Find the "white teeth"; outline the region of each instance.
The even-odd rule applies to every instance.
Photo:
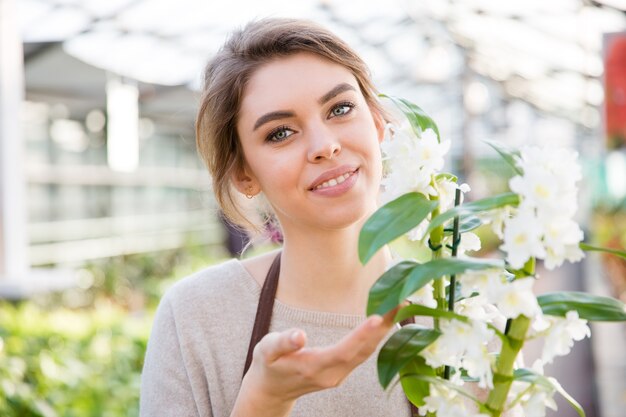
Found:
[[[336,178],[326,181],[319,185],[315,187],[315,189],[319,189],[324,188],[335,186],[342,183],[351,176],[352,173],[347,173],[342,175],[341,175]]]

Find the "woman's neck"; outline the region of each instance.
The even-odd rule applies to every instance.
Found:
[[[302,309],[350,314],[365,314],[369,289],[384,271],[390,260],[390,256],[386,248],[378,252],[365,266],[360,263],[358,256],[358,234],[361,225],[357,224],[345,229],[329,231],[310,231],[306,233],[291,233],[285,230],[285,238],[277,297],[282,302]]]

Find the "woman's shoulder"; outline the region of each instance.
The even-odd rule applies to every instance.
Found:
[[[221,263],[205,268],[183,278],[173,284],[163,295],[162,302],[167,302],[175,309],[194,309],[200,307],[206,307],[232,299],[239,299],[249,297],[257,297],[260,290],[254,279],[238,259],[231,259]]]
[[[268,271],[269,271],[271,265],[280,251],[280,249],[276,249],[259,255],[242,260],[241,264],[249,275],[253,278],[259,287],[262,287]]]

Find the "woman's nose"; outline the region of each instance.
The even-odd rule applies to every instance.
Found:
[[[308,155],[309,162],[318,162],[327,159],[331,159],[336,156],[341,152],[341,145],[339,140],[329,129],[317,129],[311,132],[310,137],[310,143]]]

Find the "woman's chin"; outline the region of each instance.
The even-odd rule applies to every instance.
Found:
[[[350,229],[356,227],[360,229],[363,224],[375,210],[375,207],[370,207],[370,205],[356,205],[353,207],[345,207],[335,210],[328,210],[323,212],[319,212],[316,216],[318,225],[320,229],[331,230],[335,230]]]

